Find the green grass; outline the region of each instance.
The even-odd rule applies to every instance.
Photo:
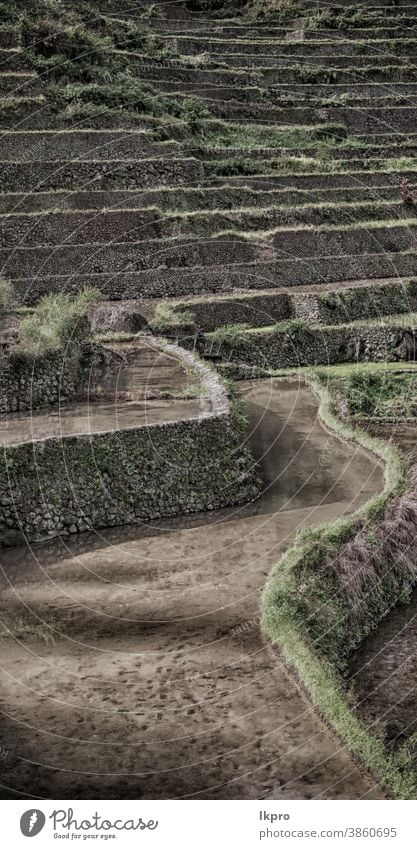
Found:
[[[389,418],[395,414],[396,421],[415,417],[417,408],[417,387],[416,374],[412,375],[403,372],[385,371],[354,372],[339,384],[343,395],[346,400],[348,412],[352,416]]]
[[[241,344],[245,342],[247,333],[250,329],[248,325],[244,323],[238,324],[227,324],[220,327],[206,336],[218,343],[226,343],[231,345],[239,343]]]
[[[107,331],[107,332],[95,334],[94,336],[94,340],[103,344],[107,343],[128,342],[135,340],[136,335],[135,333],[131,333],[120,331]]]
[[[240,147],[248,149],[259,147],[280,147],[284,148],[313,147],[325,141],[330,145],[340,141],[345,138],[347,130],[343,125],[334,123],[320,124],[309,126],[298,126],[283,128],[266,125],[207,120],[200,123],[198,138],[207,145],[214,145],[218,147]]]
[[[16,0],[13,22],[18,26],[26,58],[46,81],[45,92],[50,106],[64,119],[73,120],[122,111],[129,113],[182,118],[190,130],[209,112],[198,98],[183,100],[164,97],[150,85],[135,77],[132,72],[128,54],[124,55],[123,50],[141,49],[148,58],[170,58],[175,54],[162,39],[150,31],[145,17],[140,23],[114,19],[102,14],[98,6],[85,3],[65,5],[56,0],[35,0],[30,4]]]
[[[176,306],[168,303],[161,303],[157,305],[154,316],[150,324],[153,330],[158,333],[164,333],[191,326],[194,326],[194,320],[191,312],[185,310],[181,311],[177,311]]]
[[[49,351],[61,350],[67,359],[74,360],[74,366],[79,358],[82,344],[90,335],[90,324],[88,318],[89,309],[99,298],[99,290],[87,289],[75,297],[62,293],[44,296],[39,302],[30,315],[23,319],[19,326],[19,346],[21,350],[41,356]]]
[[[358,167],[357,159],[331,159],[326,156],[307,156],[303,154],[295,156],[283,156],[279,158],[258,159],[251,159],[243,154],[223,160],[204,161],[204,169],[208,177],[258,176],[288,176],[300,174],[319,176],[343,174],[358,174],[369,175],[383,172],[390,173],[417,172],[417,160],[411,157],[389,158],[373,158],[361,161],[361,167]]]
[[[371,532],[384,515],[387,504],[406,490],[406,475],[404,461],[400,452],[393,447],[341,422],[334,413],[333,401],[323,377],[328,370],[321,369],[319,378],[316,372],[306,370],[304,374],[320,401],[320,415],[326,426],[340,437],[357,443],[383,460],[385,465],[385,489],[352,515],[300,535],[294,546],[286,553],[271,573],[262,599],[262,626],[265,633],[280,649],[287,664],[298,676],[313,702],[326,721],[330,722],[351,753],[360,758],[392,795],[402,799],[417,798],[417,778],[412,769],[412,757],[404,748],[393,755],[355,713],[343,685],[341,657],[334,654],[334,625],[339,645],[351,647],[358,635],[343,631],[343,624],[330,616],[326,617],[324,628],[332,634],[325,643],[326,632],[311,634],[306,623],[316,600],[310,593],[313,585],[317,589],[316,572],[327,556],[335,557],[342,546],[364,526]],[[326,584],[322,576],[320,588],[322,603],[331,598],[335,587]],[[369,613],[369,618],[375,627],[375,618],[382,613],[378,607]],[[308,613],[299,597],[302,589],[301,597],[308,597]],[[312,580],[306,587],[303,583],[309,576]]]
[[[339,329],[355,327],[408,327],[412,328],[417,327],[417,313],[405,313],[403,314],[394,315],[389,314],[375,318],[370,318],[363,320],[358,320],[342,323],[336,325],[328,324],[309,323],[305,320],[300,318],[293,318],[276,323],[263,326],[254,327],[250,327],[246,325],[238,325],[239,329],[239,340],[244,341],[245,337],[249,335],[264,334],[285,334],[291,331],[304,332],[309,330],[320,331],[330,330],[335,327]],[[219,339],[225,328],[220,328],[207,334],[210,339],[217,335]],[[224,337],[222,341],[228,341]]]

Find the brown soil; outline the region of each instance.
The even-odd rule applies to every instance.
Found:
[[[300,695],[294,683],[262,640],[258,625],[260,595],[268,573],[298,529],[350,511],[382,486],[382,470],[364,453],[328,435],[317,422],[317,405],[308,389],[279,381],[262,381],[244,388],[251,424],[251,442],[263,470],[266,491],[260,500],[245,508],[163,522],[159,527],[147,526],[73,538],[30,550],[16,549],[3,554],[1,614],[4,630],[0,644],[2,721],[0,743],[8,753],[2,764],[2,799],[22,795],[58,798],[362,798],[381,797]]]

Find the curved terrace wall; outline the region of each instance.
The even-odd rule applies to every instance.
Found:
[[[164,346],[165,351],[173,351],[198,373],[204,396],[211,399],[211,411],[202,413],[198,417],[109,432],[49,439],[4,446],[0,461],[0,539],[5,545],[18,543],[21,539],[36,540],[60,534],[137,522],[184,513],[211,510],[247,501],[258,495],[258,482],[249,453],[242,442],[237,414],[231,407],[226,391],[212,371],[188,352]]]
[[[340,737],[354,755],[360,758],[392,795],[404,799],[417,798],[417,776],[406,744],[395,752],[388,750],[372,725],[364,722],[357,714],[345,686],[348,659],[371,631],[377,627],[390,609],[408,599],[417,581],[416,558],[417,516],[417,471],[415,467],[407,475],[401,453],[386,443],[341,423],[333,413],[333,402],[324,384],[311,375],[308,380],[320,398],[320,414],[325,424],[343,437],[357,442],[385,461],[385,490],[351,516],[301,534],[293,547],[283,556],[270,575],[263,597],[263,628],[298,678],[319,711],[333,726]]]

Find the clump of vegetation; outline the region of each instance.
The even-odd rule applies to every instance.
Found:
[[[298,7],[297,0],[247,0],[245,11],[246,16],[253,21],[259,20],[272,22],[283,23],[287,22],[298,15],[300,15],[300,11]]]
[[[186,122],[191,132],[195,130],[199,121],[209,114],[202,102],[196,97],[181,100],[162,95],[150,85],[142,82],[133,72],[128,51],[138,51],[150,57],[163,59],[174,55],[163,40],[149,30],[145,22],[127,21],[109,18],[93,5],[82,3],[69,7],[56,0],[37,0],[27,8],[17,0],[18,17],[25,54],[37,70],[46,75],[52,83],[46,91],[51,106],[67,119],[98,116],[117,111],[161,117],[176,117]]]
[[[9,2],[0,2],[0,24],[13,24],[19,21],[20,14],[19,10],[16,5]]]
[[[107,111],[127,111],[132,113],[152,115],[154,117],[164,117],[168,115],[188,122],[190,127],[194,125],[197,120],[197,115],[207,115],[207,111],[202,106],[199,113],[199,106],[185,101],[180,102],[169,98],[157,93],[152,86],[132,77],[125,81],[121,80],[117,82],[100,84],[92,83],[84,85],[69,85],[64,88],[57,86],[51,88],[50,95],[53,102],[64,116],[69,117],[99,114],[103,114]]]
[[[349,413],[353,416],[380,417],[396,415],[411,415],[416,406],[417,397],[417,375],[387,372],[366,372],[360,371],[351,375],[343,384],[343,392]]]
[[[62,293],[48,295],[42,298],[34,309],[32,314],[23,319],[19,328],[19,344],[21,349],[36,355],[42,355],[50,351],[62,351],[66,360],[76,368],[79,363],[82,345],[90,336],[90,329],[89,312],[90,308],[100,297],[98,290],[90,288],[85,290],[75,297]]]
[[[262,147],[305,148],[314,148],[324,141],[332,144],[346,138],[347,132],[346,127],[336,123],[320,124],[310,127],[291,127],[283,128],[275,125],[238,123],[218,120],[212,120],[202,124],[199,129],[199,135],[202,143],[212,146],[229,148],[234,147],[245,149]]]
[[[212,339],[221,343],[226,343],[229,345],[238,344],[247,341],[247,332],[251,327],[245,323],[239,323],[237,324],[228,324],[218,328],[210,334]]]
[[[191,311],[176,311],[175,307],[167,303],[160,303],[156,308],[154,317],[150,325],[154,331],[162,333],[187,328],[194,328],[194,320]]]
[[[286,337],[293,340],[309,331],[309,327],[306,320],[299,318],[290,318],[275,325],[275,330]]]

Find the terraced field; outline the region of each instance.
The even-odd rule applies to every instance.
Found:
[[[144,2],[103,0],[77,13],[69,2],[39,18],[5,8],[0,27],[0,269],[12,282],[21,307],[32,307],[46,294],[99,288],[101,300],[92,317],[95,334],[116,334],[131,351],[125,383],[110,382],[95,419],[87,407],[73,407],[57,422],[54,416],[16,418],[3,443],[36,442],[59,431],[62,436],[123,428],[152,412],[159,421],[207,412],[202,399],[185,397],[187,381],[179,368],[155,380],[157,398],[125,396],[153,366],[151,343],[136,331],[177,339],[233,377],[257,377],[274,369],[356,361],[415,360],[417,324],[417,64],[417,13],[407,2],[291,2],[266,20],[250,3],[245,15],[198,12],[198,2],[150,5]],[[273,427],[280,431],[279,450],[294,452],[296,491],[289,486],[289,502],[262,500],[242,517],[254,528],[250,547],[241,551],[242,521],[227,513],[206,526],[198,521],[111,537],[34,554],[19,550],[8,555],[2,606],[5,675],[12,682],[2,697],[5,741],[13,739],[13,753],[3,773],[3,796],[40,794],[74,797],[199,796],[209,798],[357,798],[382,794],[302,700],[291,678],[272,660],[259,635],[257,612],[264,578],[298,528],[349,513],[383,487],[379,463],[336,446],[330,470],[314,469],[314,450],[326,451],[326,431],[308,428],[317,411],[306,388],[295,398],[285,386],[272,389],[273,405],[281,391],[282,411],[274,410]],[[260,465],[272,432],[268,427],[251,440]],[[267,492],[284,473],[271,462],[262,469]],[[185,598],[188,576],[178,564],[183,554],[196,580],[192,600]],[[294,433],[286,444],[283,421],[301,402]],[[78,743],[64,768],[67,735]],[[205,573],[198,552],[207,546],[210,562]],[[262,395],[260,422],[268,413],[271,399]],[[31,652],[38,656],[39,665],[25,668]],[[230,692],[244,693],[232,711]],[[149,657],[162,652],[163,660],[156,669]],[[259,425],[245,387],[255,432]],[[86,770],[78,770],[83,751],[88,753]],[[126,760],[125,735],[134,741]],[[234,609],[229,625],[224,621],[228,605]],[[33,722],[37,731],[29,743],[28,728]],[[127,585],[113,591],[120,574]],[[33,704],[21,695],[36,692]],[[288,764],[278,777],[276,763]],[[144,571],[137,583],[137,560]],[[206,578],[212,590],[203,596]],[[107,565],[99,560],[110,549]]]
[[[131,74],[175,104],[199,97],[199,115],[190,121],[148,114],[138,105],[129,109],[107,108],[88,113],[88,91],[78,91],[74,116],[52,109],[48,91],[50,72],[35,72],[12,24],[2,29],[1,79],[3,127],[1,180],[0,263],[29,305],[43,292],[80,289],[94,282],[107,298],[169,297],[318,284],[339,289],[358,279],[407,278],[415,273],[414,210],[400,199],[400,180],[408,179],[412,190],[417,139],[413,29],[417,22],[411,5],[360,10],[361,26],[323,28],[315,3],[298,3],[296,13],[283,23],[215,21],[190,16],[180,5],[158,7],[158,15],[147,23],[158,36],[159,53],[153,61],[144,51],[117,48],[114,53],[128,63]],[[100,3],[100,11],[118,21],[141,21],[146,5]]]

